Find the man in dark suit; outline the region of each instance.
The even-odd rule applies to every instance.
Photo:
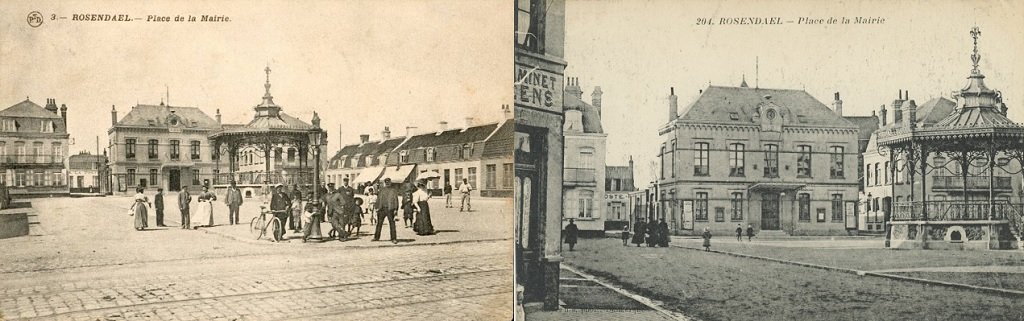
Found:
[[[391,242],[397,244],[396,228],[394,218],[399,205],[398,198],[398,191],[391,183],[390,178],[385,178],[384,182],[381,186],[378,196],[377,205],[377,221],[373,241],[379,241],[383,222],[386,217],[390,228]]]
[[[342,206],[341,212],[343,225],[351,221],[353,215],[356,215],[355,206],[355,190],[349,184],[349,178],[343,178],[341,187],[337,190],[340,196],[340,203]]]
[[[243,198],[241,193],[237,186],[236,182],[233,179],[230,183],[230,188],[226,191],[225,203],[229,209],[229,224],[239,224],[239,208],[243,202]]]
[[[348,237],[345,233],[343,207],[342,198],[340,191],[329,187],[329,190],[333,190],[326,197],[328,212],[326,213],[328,221],[331,223],[332,229],[330,233],[328,233],[330,237],[336,237],[339,241],[343,241]]]
[[[284,232],[286,227],[284,224],[287,222],[289,210],[291,203],[290,197],[285,192],[282,184],[277,184],[274,189],[270,204],[271,213],[280,221],[281,226],[276,227],[274,234],[275,240],[279,241],[283,239]]]
[[[158,227],[166,227],[163,222],[164,207],[163,192],[163,188],[158,188],[157,193],[154,197],[154,205],[156,212],[156,222]]]
[[[192,198],[188,191],[188,185],[182,187],[182,188],[178,195],[178,203],[181,215],[181,229],[190,229],[190,217],[189,204]]]

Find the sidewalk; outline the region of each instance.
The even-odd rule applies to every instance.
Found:
[[[526,320],[531,321],[565,320],[608,321],[633,320],[662,320],[666,321],[691,319],[660,307],[658,303],[644,297],[632,293],[600,280],[593,276],[563,264],[560,276],[560,306],[558,311],[544,311],[538,306],[526,307]]]
[[[258,199],[245,199],[239,213],[239,225],[228,225],[228,208],[222,201],[214,202],[214,226],[199,228],[198,231],[218,235],[240,241],[252,243],[292,246],[343,247],[368,247],[463,243],[502,240],[511,240],[512,236],[511,199],[485,198],[473,199],[473,212],[459,212],[458,208],[445,208],[443,199],[431,199],[430,204],[432,223],[437,234],[428,236],[417,236],[410,227],[405,229],[400,212],[396,218],[397,244],[389,242],[389,229],[386,222],[382,225],[381,242],[371,242],[375,226],[371,225],[369,213],[365,215],[358,236],[347,241],[326,240],[331,225],[321,221],[320,225],[324,240],[311,239],[306,243],[301,242],[301,233],[294,233],[288,229],[284,241],[276,243],[271,241],[272,236],[263,236],[258,241],[249,228],[251,220],[259,215],[262,202]],[[166,228],[178,228],[180,224],[180,213],[174,204],[177,197],[177,193],[169,193],[163,197],[166,205],[164,217]],[[155,228],[155,210],[150,210],[150,228]]]
[[[741,241],[737,241],[734,234],[732,235],[715,235],[712,239],[713,244],[732,244],[756,246],[764,246],[798,248],[837,249],[877,249],[884,248],[884,238],[877,237],[857,239],[822,237],[818,239],[802,239],[798,238],[790,239],[760,239],[756,237],[750,241],[744,236]],[[671,239],[673,243],[691,245],[695,247],[700,247],[703,241],[701,237],[673,236]]]

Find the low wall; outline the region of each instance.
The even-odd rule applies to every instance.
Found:
[[[1017,243],[1008,230],[1009,226],[1007,222],[999,220],[984,220],[980,221],[901,221],[891,222],[892,230],[890,242],[890,247],[900,249],[964,250],[1012,249],[1017,247]]]
[[[20,209],[9,209],[0,211],[0,239],[29,235],[29,224],[27,211]]]

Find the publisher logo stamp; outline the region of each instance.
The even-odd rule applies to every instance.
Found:
[[[44,19],[42,15],[42,14],[37,11],[33,11],[28,14],[27,19],[28,25],[34,28],[42,25]]]

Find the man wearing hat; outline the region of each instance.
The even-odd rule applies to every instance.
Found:
[[[335,189],[333,183],[328,184],[328,194],[325,196],[327,209],[326,214],[328,222],[332,225],[332,230],[328,234],[332,239],[336,237],[339,241],[343,241],[347,238],[343,222],[343,211],[344,205],[339,190]]]
[[[276,229],[274,234],[275,240],[279,241],[283,239],[284,232],[286,226],[284,225],[287,221],[289,214],[289,208],[291,204],[290,198],[284,190],[283,184],[277,184],[274,188],[270,204],[270,208],[274,216],[280,221],[281,225]]]
[[[342,186],[337,190],[340,196],[341,203],[342,207],[340,213],[342,213],[342,222],[347,222],[351,221],[351,217],[356,214],[355,207],[355,190],[349,184],[349,178],[343,178],[342,182]]]
[[[243,202],[243,197],[234,180],[230,181],[230,186],[226,193],[225,203],[229,209],[229,224],[239,224],[239,208]]]
[[[390,229],[390,234],[392,243],[397,243],[396,228],[394,218],[399,206],[398,197],[398,192],[396,188],[392,186],[390,178],[386,178],[380,188],[378,195],[378,200],[376,204],[377,208],[377,219],[373,241],[379,241],[382,226],[384,219],[387,219]]]
[[[178,202],[181,218],[181,229],[191,229],[190,220],[190,203],[192,199],[188,191],[188,185],[183,185],[178,195]]]

